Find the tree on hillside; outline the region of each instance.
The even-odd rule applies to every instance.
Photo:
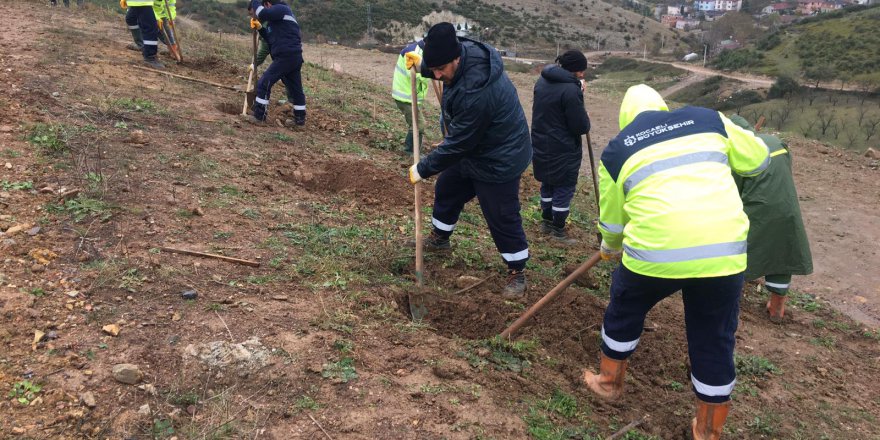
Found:
[[[833,111],[828,112],[826,107],[822,107],[817,114],[817,117],[819,124],[820,131],[822,136],[825,136],[829,128],[833,123],[835,119],[835,112]]]
[[[808,98],[810,107],[812,106],[818,92],[819,86],[822,81],[829,81],[833,79],[835,75],[834,69],[826,65],[819,65],[821,66],[811,67],[804,72],[804,76],[808,79],[815,82],[813,86],[809,88]]]
[[[782,98],[786,98],[796,93],[800,90],[800,84],[792,77],[785,75],[780,75],[772,85],[768,92],[768,99]]]
[[[880,117],[873,117],[867,120],[865,126],[864,124],[863,130],[866,136],[865,142],[869,142],[871,138],[875,135],[877,131],[878,125],[880,125]]]
[[[780,106],[774,111],[771,114],[775,113],[777,124],[777,129],[782,130],[785,123],[790,117],[792,113],[792,106],[789,104],[784,104]]]

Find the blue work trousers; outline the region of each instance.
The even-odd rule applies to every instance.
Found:
[[[558,228],[563,228],[570,211],[570,207],[575,191],[576,186],[556,186],[542,183],[540,189],[542,216],[544,220],[551,223]]]
[[[257,84],[254,111],[254,117],[259,120],[266,120],[272,86],[280,79],[287,89],[288,99],[292,104],[294,112],[304,116],[306,108],[306,101],[302,84],[301,71],[303,60],[301,51],[289,55],[277,57],[273,56],[272,63],[259,79]]]
[[[436,181],[432,221],[435,233],[447,237],[451,235],[465,205],[475,197],[477,198],[497,249],[510,270],[523,270],[529,258],[528,244],[522,225],[519,198],[519,177],[507,182],[499,183],[489,183],[478,181],[462,175],[459,165],[455,165],[442,172]]]
[[[126,24],[132,29],[136,26],[140,28],[143,41],[143,47],[142,52],[144,59],[151,59],[155,57],[158,51],[159,33],[158,25],[153,11],[152,6],[130,6],[127,10],[125,17]]]
[[[734,387],[736,376],[734,362],[735,333],[738,325],[739,302],[744,280],[742,273],[727,276],[704,278],[674,279],[659,278],[636,274],[620,264],[612,275],[610,302],[606,309],[603,323],[601,348],[604,354],[613,359],[622,360],[628,358],[636,349],[643,329],[646,315],[656,303],[678,291],[682,291],[689,359],[691,363],[691,379],[694,391],[699,399],[707,402],[718,403],[727,401]]]

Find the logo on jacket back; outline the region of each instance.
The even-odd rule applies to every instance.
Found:
[[[672,124],[662,124],[640,132],[633,135],[629,135],[624,138],[623,143],[628,147],[634,146],[637,142],[645,140],[655,136],[689,126],[694,125],[695,121],[693,119]]]

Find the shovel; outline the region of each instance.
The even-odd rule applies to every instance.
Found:
[[[586,135],[588,153],[591,169],[591,176],[594,189],[594,193],[597,213],[597,217],[598,219],[600,208],[599,191],[597,179],[595,162],[594,157],[591,139],[589,132],[587,132]],[[597,237],[599,245],[601,246],[602,237],[600,232],[597,232]]]
[[[252,34],[253,46],[252,62],[248,70],[248,83],[245,90],[246,94],[243,106],[242,115],[246,115],[249,108],[253,107],[256,95],[253,82],[255,75],[255,66],[257,54],[257,44],[258,34],[256,30],[253,30]]]
[[[165,34],[170,51],[179,64],[183,62],[182,55],[177,39],[176,29],[173,21],[168,3],[168,0],[164,0],[163,4],[166,14],[166,21],[169,27],[167,29],[164,25],[162,29]]]
[[[421,321],[427,314],[427,298],[424,290],[423,275],[423,246],[421,209],[421,185],[418,181],[414,186],[414,212],[415,234],[415,265],[416,291],[410,293],[408,299],[411,316],[414,321]],[[411,69],[411,103],[413,126],[413,154],[414,164],[418,164],[420,159],[420,144],[419,139],[417,87],[417,71],[414,65]]]

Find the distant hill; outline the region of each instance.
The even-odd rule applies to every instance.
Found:
[[[716,67],[732,70],[743,70],[775,76],[784,75],[795,77],[824,77],[823,81],[834,79],[849,81],[870,81],[880,84],[880,5],[868,7],[851,7],[843,10],[807,18],[797,23],[769,34],[750,47],[722,54],[715,61]]]
[[[485,40],[500,48],[518,52],[519,56],[537,58],[553,57],[558,49],[576,48],[594,51],[598,47],[603,50],[644,50],[662,46],[665,51],[686,50],[685,34],[670,30],[659,23],[633,12],[600,0],[391,0],[288,0],[302,26],[306,41],[334,40],[344,44],[371,42],[377,44],[401,44],[424,32],[432,24],[443,19],[466,23],[471,36]],[[204,24],[207,31],[247,32],[246,0],[178,0],[179,12]],[[373,29],[372,40],[368,36],[368,5]],[[116,0],[97,0],[112,7]]]

